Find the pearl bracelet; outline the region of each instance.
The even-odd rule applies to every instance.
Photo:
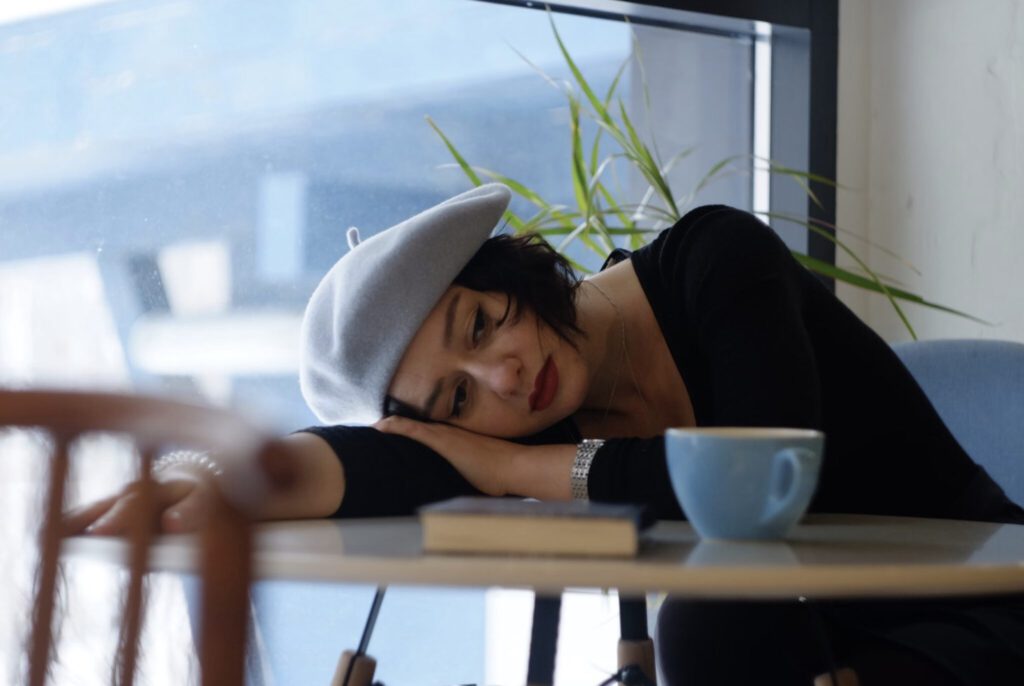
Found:
[[[214,476],[220,476],[224,470],[205,452],[178,450],[163,455],[154,462],[153,472],[163,471],[176,466],[186,465],[197,466]]]

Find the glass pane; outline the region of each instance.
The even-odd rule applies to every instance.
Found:
[[[295,394],[294,324],[318,277],[345,251],[344,230],[355,224],[367,235],[469,185],[424,117],[431,116],[472,163],[516,178],[554,202],[573,206],[567,98],[529,64],[559,83],[570,79],[543,12],[465,0],[331,2],[273,3],[127,2],[103,5],[0,27],[0,72],[6,97],[0,107],[1,279],[33,273],[45,285],[48,272],[71,274],[63,259],[89,272],[87,295],[62,286],[49,294],[78,316],[107,323],[88,332],[113,365],[108,382],[195,387],[218,399],[263,397],[285,427],[311,421]],[[668,177],[683,203],[723,202],[750,207],[749,174],[725,176],[691,199],[689,193],[719,160],[752,151],[751,38],[636,26],[640,56],[624,73],[618,92],[641,133],[652,137],[663,163],[687,150]],[[566,44],[596,93],[604,94],[631,47],[631,27],[619,21],[561,14],[556,21]],[[24,324],[0,358],[0,379],[47,377],[77,383],[83,372],[61,353],[36,348],[29,368]],[[39,338],[84,340],[57,304],[8,297],[2,301]],[[610,187],[637,203],[649,188],[639,175],[620,163],[605,174]],[[600,260],[581,249],[573,256],[593,268]],[[597,128],[584,120],[584,138],[590,140]],[[515,207],[528,217],[531,209],[521,201]]]
[[[297,391],[297,333],[303,305],[325,270],[346,251],[345,231],[353,224],[369,235],[470,185],[424,117],[430,116],[472,164],[516,178],[556,204],[574,207],[569,106],[563,87],[572,80],[544,11],[468,0],[296,0],[292,2],[141,0],[96,3],[68,1],[78,9],[0,24],[0,215],[0,383],[180,390],[258,411],[285,432],[315,422]],[[628,63],[616,91],[639,133],[654,145],[682,210],[697,204],[720,202],[751,208],[753,187],[749,171],[731,170],[693,195],[708,171],[725,158],[748,160],[755,146],[754,33],[734,30],[694,31],[578,15],[554,15],[560,35],[594,91],[603,98],[636,43],[641,58]],[[479,628],[484,595],[445,595],[442,621],[463,629],[462,639],[470,669],[481,670],[488,641]],[[632,204],[648,200],[649,186],[630,164],[610,162],[603,177],[614,194]],[[425,681],[422,671],[406,679],[394,660],[380,668],[384,681]],[[327,679],[343,645],[333,634],[323,646]],[[602,259],[576,243],[569,255],[593,270]],[[439,682],[481,680],[484,674],[446,672],[438,665]],[[587,158],[597,125],[582,119]],[[602,673],[564,675],[568,682],[600,681]],[[520,199],[513,207],[526,218],[536,210]],[[357,636],[362,617],[347,622],[346,636]],[[597,161],[615,152],[606,134]],[[506,680],[488,667],[486,679]],[[589,662],[562,657],[559,665]]]

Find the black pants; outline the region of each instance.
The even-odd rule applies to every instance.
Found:
[[[981,600],[832,602],[732,602],[667,599],[659,614],[656,636],[659,667],[668,686],[763,684],[810,686],[817,675],[829,672],[831,668],[850,667],[857,671],[862,686],[885,686],[889,684],[928,684],[932,686],[973,686],[1024,683],[1024,605],[1019,598]]]

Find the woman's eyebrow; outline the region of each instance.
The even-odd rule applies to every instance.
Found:
[[[454,319],[461,294],[457,292],[450,302],[446,310],[445,319],[445,325],[443,343],[445,349],[449,349],[451,345],[451,341],[454,323]]]
[[[454,328],[454,320],[461,294],[457,292],[448,304],[445,314],[445,324],[443,338],[443,345],[445,349],[450,349],[453,330]],[[424,406],[424,416],[428,417],[432,416],[434,407],[442,391],[442,380],[438,380],[435,384]]]

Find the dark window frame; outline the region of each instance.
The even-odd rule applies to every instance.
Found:
[[[810,40],[809,105],[808,109],[807,172],[828,179],[836,179],[838,68],[838,0],[709,0],[629,0],[632,4],[652,6],[727,18],[763,22],[807,30]],[[828,227],[835,226],[835,186],[812,181],[811,186],[820,203],[820,207],[808,197],[806,213],[808,220]],[[547,3],[530,0],[480,0],[542,10],[549,5],[553,11],[591,16],[608,17],[607,11],[554,2]],[[811,232],[808,236],[808,255],[830,264],[835,264],[835,243],[824,236]],[[710,33],[729,33],[727,29],[695,26],[694,30]],[[832,289],[834,285],[831,279],[821,279]],[[639,20],[656,26],[663,22]],[[776,88],[775,79],[784,75],[774,74],[773,92]],[[773,97],[773,111],[778,100]],[[783,90],[788,84],[778,84]],[[824,230],[834,235],[831,229]]]

